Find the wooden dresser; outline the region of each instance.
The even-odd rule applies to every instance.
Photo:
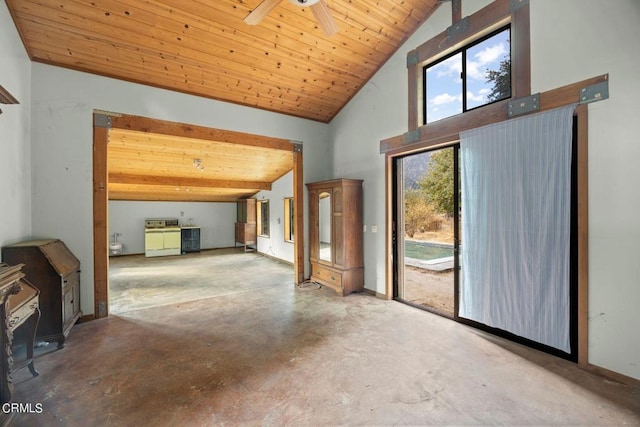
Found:
[[[362,211],[362,180],[344,179],[338,179],[307,184],[309,195],[309,238],[311,273],[311,280],[332,288],[341,295],[347,295],[353,292],[361,292],[364,288],[363,228]]]
[[[235,225],[235,243],[243,245],[245,252],[250,249],[250,245],[257,245],[256,222],[256,199],[249,199],[237,200],[237,217]]]
[[[63,242],[57,239],[27,241],[7,246],[2,248],[2,260],[9,264],[25,264],[23,271],[27,280],[37,287],[40,292],[40,303],[41,317],[36,336],[39,341],[58,341],[58,348],[63,348],[65,340],[73,326],[82,314],[80,310],[80,263]]]

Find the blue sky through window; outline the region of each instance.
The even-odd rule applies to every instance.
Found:
[[[429,123],[458,114],[463,112],[463,86],[461,77],[463,56],[461,51],[455,55],[426,69],[426,113],[427,123]],[[493,86],[493,82],[486,83],[487,70],[499,71],[501,61],[510,57],[510,31],[507,29],[467,49],[466,54],[467,98],[466,110],[471,109],[489,103],[488,96]]]

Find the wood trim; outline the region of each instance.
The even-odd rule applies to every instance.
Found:
[[[381,153],[387,153],[391,155],[402,154],[456,141],[459,139],[459,132],[468,130],[503,121],[508,120],[508,100],[503,100],[498,102],[423,126],[419,127],[419,136],[416,141],[407,144],[405,134],[389,138],[381,141],[380,146]],[[540,94],[540,112],[579,102],[579,93],[582,88],[608,80],[608,73],[551,90]]]
[[[529,4],[525,4],[512,12],[510,0],[496,0],[468,17],[468,26],[464,32],[454,38],[449,38],[447,29],[407,54],[417,58],[417,63],[408,66],[409,90],[408,99],[409,131],[415,130],[423,123],[422,92],[420,87],[422,78],[421,70],[426,64],[460,48],[473,40],[489,33],[511,22],[512,38],[512,74],[512,97],[522,97],[530,95],[530,17]],[[457,16],[453,15],[454,23]],[[486,106],[480,109],[486,111]]]
[[[96,114],[94,114],[93,141],[93,220],[94,254],[94,318],[108,317],[108,200],[107,151],[108,135],[109,129],[105,127],[97,127],[95,121]]]
[[[466,44],[470,37],[476,37],[487,34],[503,25],[507,23],[511,13],[509,0],[496,0],[468,17],[468,25],[466,31],[460,34],[455,38],[449,38],[446,30],[416,48],[419,67],[428,61],[436,59],[433,57],[443,56],[452,51]],[[513,13],[519,13],[521,9],[528,6],[524,6]]]
[[[304,282],[304,241],[303,164],[303,157],[300,151],[295,150],[295,145],[288,140],[257,135],[159,120],[142,117],[102,112],[110,116],[111,128],[115,128],[216,141],[289,151],[294,155],[294,182],[295,226],[297,230],[294,243],[294,280],[298,283]],[[93,134],[93,180],[94,270],[94,319],[108,316],[108,191],[107,186],[109,177],[108,172],[107,146],[109,134],[109,128],[96,126],[94,113]],[[84,316],[89,320],[89,316]]]
[[[408,97],[409,101],[408,110],[408,130],[414,130],[420,126],[422,91],[422,77],[419,67],[414,66],[407,69],[408,80]]]
[[[595,365],[588,364],[585,366],[579,366],[584,368],[588,371],[600,376],[608,378],[618,382],[640,390],[640,380],[627,376],[623,374],[600,367]]]
[[[391,220],[392,204],[392,161],[396,157],[440,145],[446,145],[459,141],[459,132],[486,125],[508,120],[507,100],[421,127],[419,140],[411,144],[405,144],[405,135],[398,136],[381,141],[381,152],[385,153],[387,232],[386,245],[386,290],[388,296],[392,291],[392,259],[390,255],[392,250],[392,237],[390,233],[393,224]],[[586,104],[576,106],[575,114],[578,118],[578,269],[578,366],[591,370],[595,369],[588,361],[589,334],[588,279],[588,109]],[[540,112],[545,111],[579,102],[580,89],[590,85],[608,80],[608,73],[545,92],[540,94]],[[601,374],[615,378],[601,368],[596,368]]]
[[[578,263],[578,366],[585,368],[589,365],[588,359],[589,327],[589,309],[588,298],[589,294],[588,277],[589,266],[588,251],[588,137],[588,107],[584,103],[576,108],[575,113],[578,119],[577,152],[577,203]]]
[[[7,90],[1,85],[0,86],[0,103],[5,104],[19,104],[18,100]]]
[[[126,115],[112,116],[112,127],[114,128],[153,133],[206,140],[211,141],[224,142],[289,151],[293,151],[293,144],[288,140],[240,132],[231,131],[181,123],[158,120],[138,116]]]
[[[385,158],[385,190],[387,203],[385,209],[386,234],[385,237],[385,265],[386,263],[385,274],[386,279],[385,288],[385,298],[390,301],[393,297],[393,235],[394,231],[393,218],[393,211],[395,207],[392,202],[394,197],[392,197],[394,184],[393,179],[393,165],[394,157],[387,155]]]
[[[180,177],[158,176],[141,175],[135,174],[109,173],[109,184],[118,183],[127,184],[171,186],[216,188],[235,189],[266,190],[271,190],[272,186],[271,182],[249,181],[241,181]]]
[[[452,0],[451,2],[452,14],[452,23],[454,24],[462,20],[462,0]]]
[[[299,151],[294,151],[294,165],[293,184],[294,206],[294,279],[296,284],[300,284],[304,282],[305,275],[304,273],[305,267],[304,238],[305,234],[304,225],[304,191],[303,164],[303,154]]]
[[[512,15],[511,30],[511,52],[516,61],[512,61],[512,98],[519,98],[527,96],[531,94],[531,70],[530,47],[530,9],[528,3],[520,8]]]

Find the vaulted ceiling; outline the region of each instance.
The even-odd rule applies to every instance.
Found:
[[[324,0],[338,27],[336,35],[327,36],[318,25],[311,8],[292,4],[296,0],[283,0],[257,25],[249,25],[243,21],[262,1],[255,0],[5,0],[29,55],[35,61],[225,101],[328,123],[398,48],[433,12],[440,0]]]
[[[327,123],[340,111],[398,48],[434,11],[443,0],[322,0],[337,25],[337,32],[329,37],[316,19],[318,7],[295,5],[296,0],[266,0],[273,8],[255,25],[246,24],[245,19],[263,0],[5,0],[30,58],[34,61],[224,101]],[[202,133],[207,137],[199,139],[124,128],[110,130],[108,148],[109,198],[113,200],[228,201],[249,197],[264,189],[292,168],[291,143],[276,149],[254,143],[253,136],[227,137],[216,140],[215,136],[224,132]]]

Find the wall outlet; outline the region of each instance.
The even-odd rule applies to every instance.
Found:
[[[376,233],[377,231],[377,227],[376,225],[372,225],[371,227],[371,231],[372,233]]]

